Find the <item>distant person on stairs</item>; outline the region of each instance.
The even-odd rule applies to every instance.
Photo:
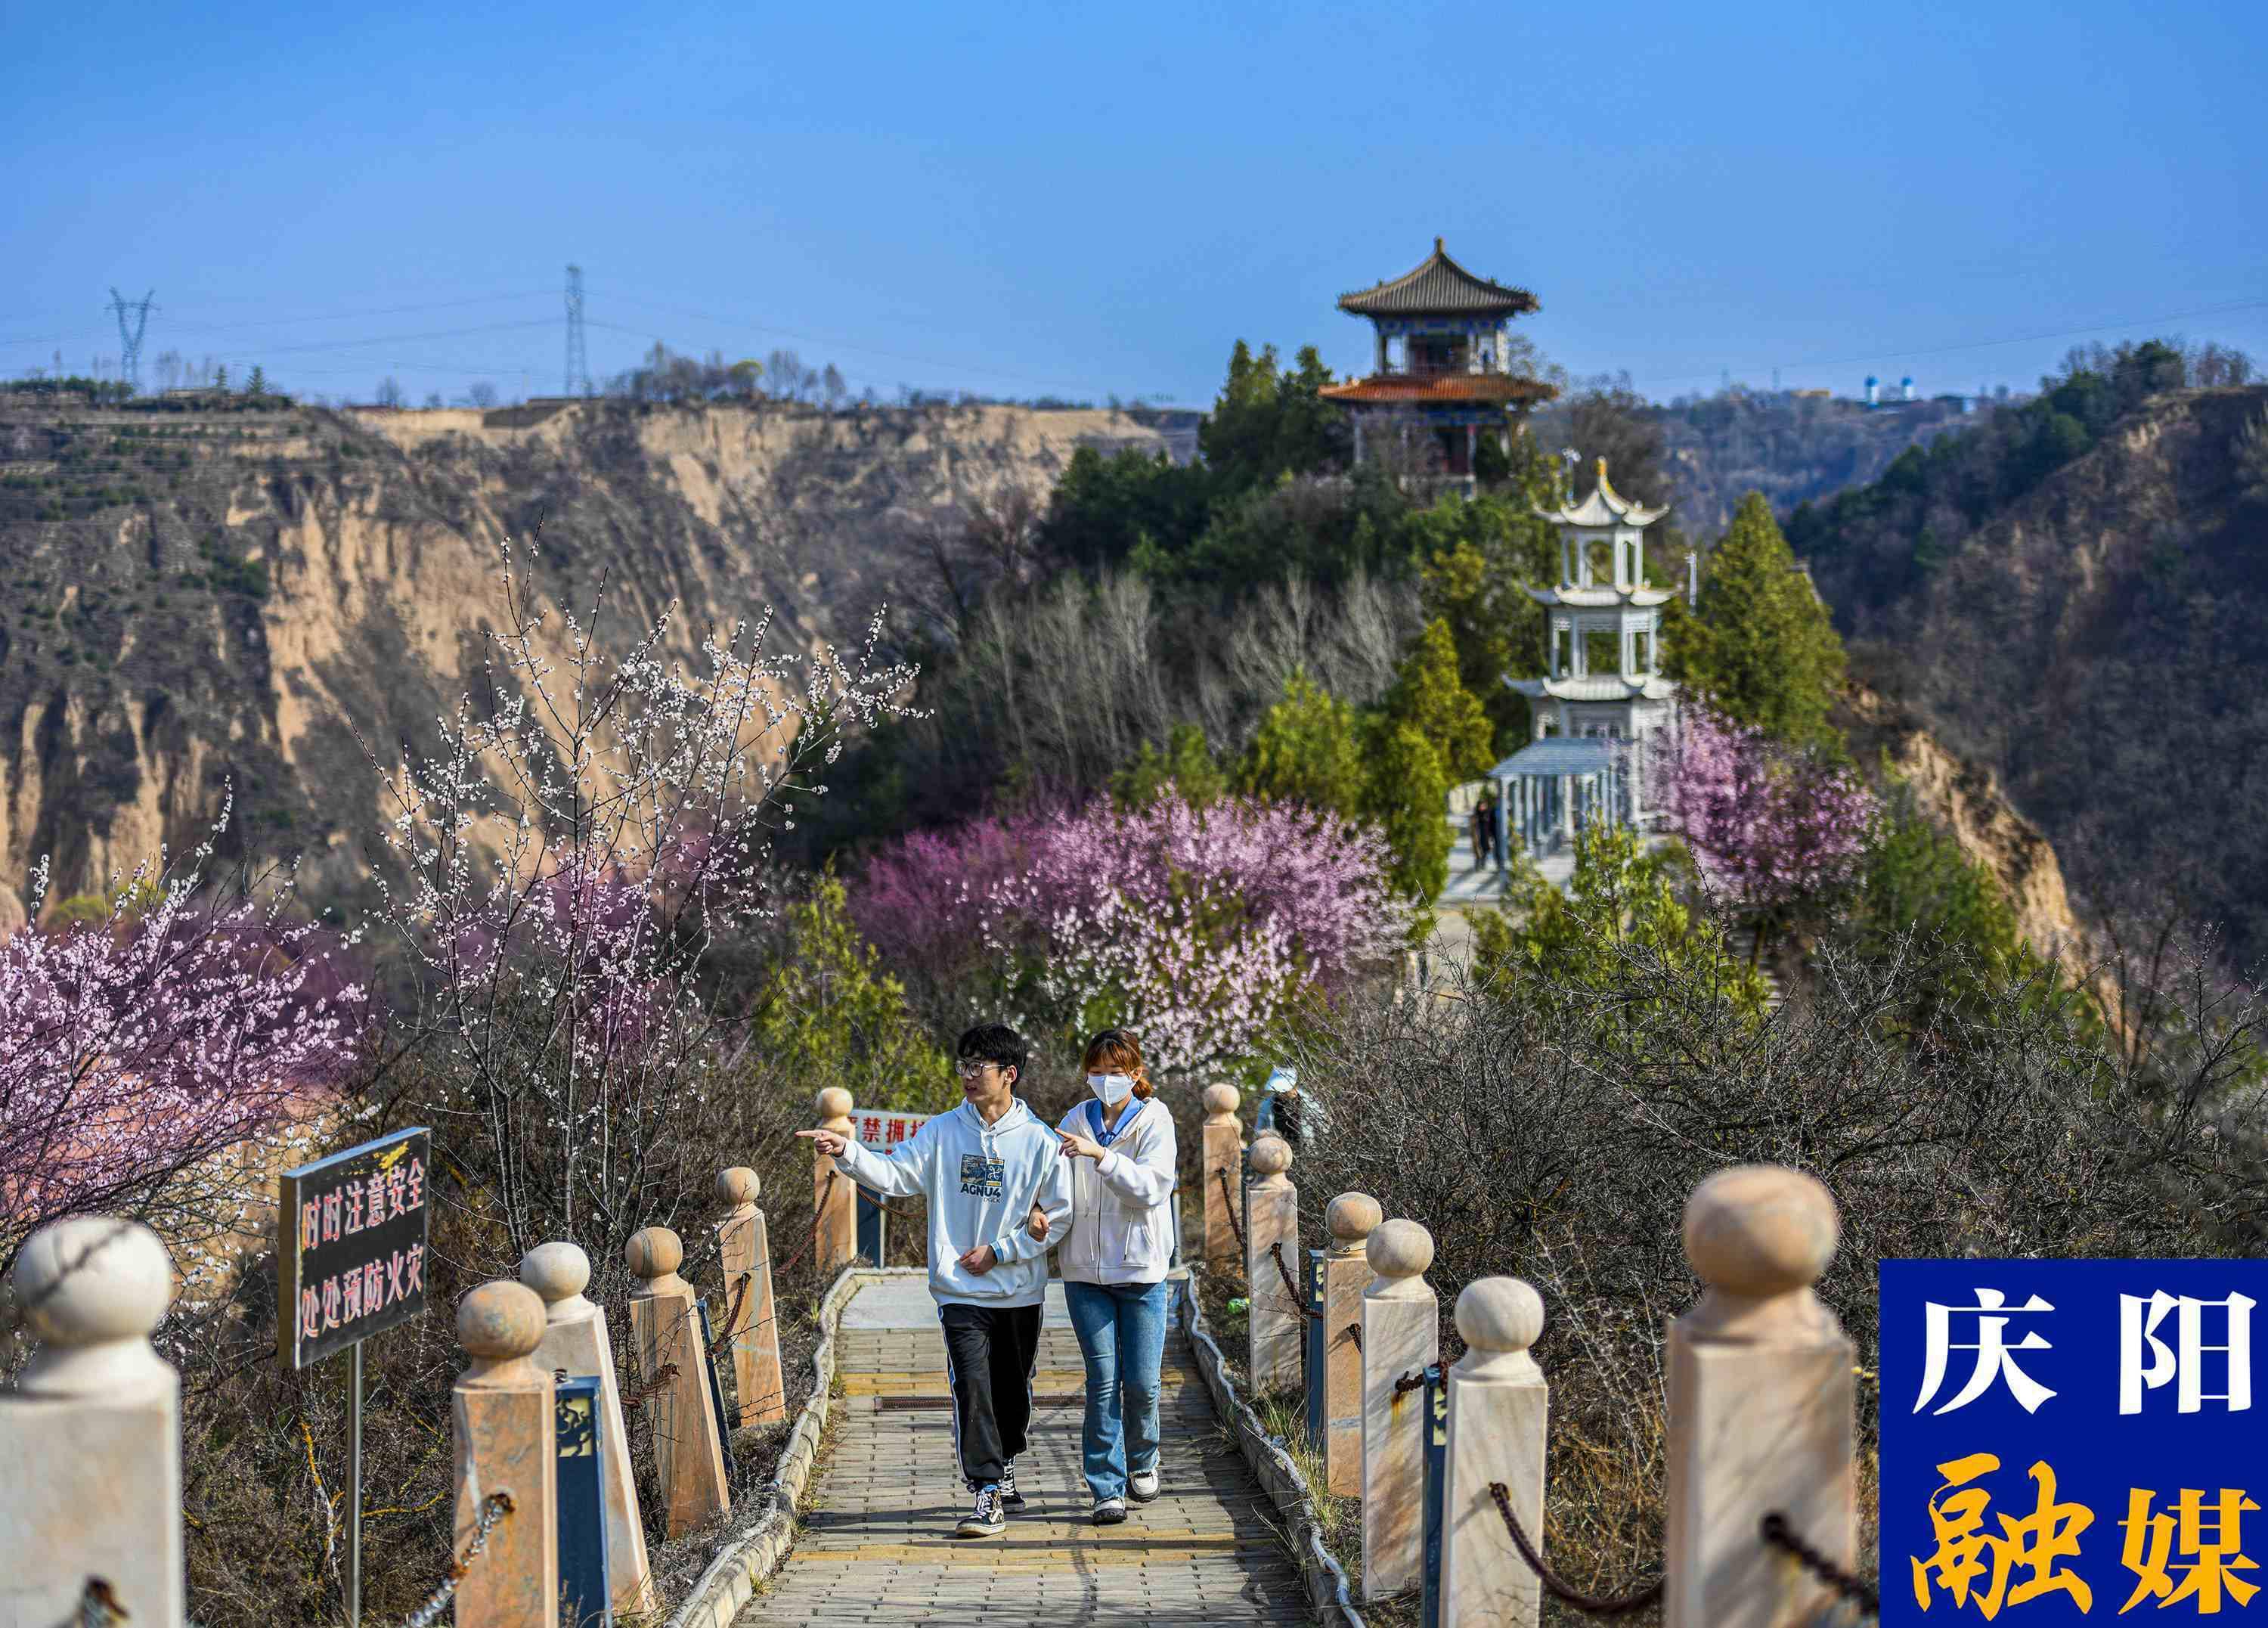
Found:
[[[1012,1028],[993,1023],[968,1030],[956,1047],[964,1101],[957,1109],[931,1117],[887,1157],[827,1130],[798,1131],[835,1160],[841,1174],[885,1197],[921,1196],[927,1199],[929,1285],[943,1325],[953,1400],[952,1421],[960,1470],[975,1499],[974,1510],[957,1524],[961,1536],[994,1536],[1005,1529],[1005,1510],[1024,1503],[1015,1484],[1014,1460],[1027,1447],[1046,1281],[1044,1238],[1071,1215],[1071,1177],[1058,1140],[1012,1092],[1028,1062],[1029,1044]]]
[[[1476,867],[1484,868],[1489,864],[1496,848],[1496,805],[1492,794],[1484,792],[1474,808],[1471,818],[1471,838]]]
[[[1126,1520],[1128,1498],[1147,1503],[1160,1493],[1160,1394],[1168,1302],[1166,1278],[1170,1257],[1177,1149],[1172,1115],[1155,1097],[1136,1037],[1121,1029],[1104,1029],[1089,1041],[1083,1059],[1091,1096],[1063,1119],[1058,1129],[1062,1155],[1072,1173],[1071,1234],[1059,1245],[1057,1264],[1086,1372],[1082,1468],[1094,1499],[1093,1519],[1100,1526]]]

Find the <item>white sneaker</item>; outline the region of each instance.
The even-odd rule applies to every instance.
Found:
[[[1154,1500],[1160,1493],[1159,1471],[1153,1470],[1134,1472],[1130,1479],[1130,1493],[1134,1501],[1145,1503]]]
[[[1128,1519],[1128,1514],[1124,1499],[1117,1498],[1109,1498],[1099,1500],[1094,1505],[1093,1521],[1098,1526],[1123,1523]]]

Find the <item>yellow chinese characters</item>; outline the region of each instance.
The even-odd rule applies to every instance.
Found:
[[[1977,1482],[2001,1468],[1996,1455],[1977,1452],[1936,1466],[1945,1481],[1930,1497],[1929,1514],[1936,1548],[1927,1558],[1911,1558],[1913,1596],[1925,1612],[1941,1593],[1957,1608],[1973,1604],[1988,1622],[2003,1609],[2060,1591],[2083,1613],[2092,1610],[2093,1589],[2076,1571],[2058,1565],[2080,1558],[2080,1537],[2095,1521],[2094,1511],[2076,1501],[2058,1501],[2054,1470],[2043,1460],[2029,1466],[2036,1497],[2031,1513],[2019,1516],[1992,1511],[1989,1492]],[[2244,1607],[2260,1588],[2240,1574],[2259,1569],[2242,1551],[2242,1516],[2260,1509],[2242,1491],[2223,1488],[2213,1504],[2200,1490],[2184,1489],[2173,1498],[2172,1513],[2153,1512],[2160,1495],[2153,1490],[2132,1489],[2125,1519],[2122,1563],[2139,1580],[2119,1613],[2153,1599],[2161,1609],[2188,1600],[2198,1614],[2219,1614],[2226,1600]],[[1986,1530],[1988,1514],[1999,1526],[1998,1535]]]

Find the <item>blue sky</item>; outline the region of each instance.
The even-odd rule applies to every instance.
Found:
[[[391,372],[417,398],[490,379],[508,396],[561,387],[563,265],[585,267],[592,372],[617,372],[654,340],[738,357],[786,344],[864,384],[1209,401],[1233,339],[1317,344],[1341,372],[1366,365],[1367,327],[1333,310],[1336,295],[1415,265],[1438,232],[1471,269],[1535,290],[1543,310],[1524,326],[1548,358],[1579,374],[1626,369],[1650,395],[1713,391],[1721,378],[1855,391],[1866,372],[1914,375],[1924,392],[2033,381],[2075,341],[2175,330],[2268,354],[2268,174],[2257,131],[2268,72],[2268,4],[1633,3],[1609,9],[1418,4],[840,5],[44,6],[0,0],[10,197],[0,225],[0,373],[117,353],[107,289],[158,293],[144,350],[259,363],[287,387],[363,400]]]

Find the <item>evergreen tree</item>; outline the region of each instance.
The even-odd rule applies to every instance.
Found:
[[[1382,704],[1388,725],[1411,729],[1437,752],[1440,770],[1454,784],[1478,777],[1494,763],[1494,729],[1477,698],[1465,687],[1460,672],[1459,652],[1447,621],[1438,617],[1428,622],[1408,652]]]
[[[1284,475],[1313,473],[1343,461],[1344,413],[1319,394],[1334,379],[1313,345],[1300,350],[1292,372],[1283,371],[1274,345],[1264,346],[1256,357],[1242,339],[1233,347],[1224,387],[1198,434],[1205,462],[1230,491],[1246,491],[1270,485]]]
[[[1690,615],[1674,600],[1665,623],[1664,672],[1736,723],[1756,726],[1775,738],[1799,744],[1840,744],[1827,715],[1845,672],[1844,651],[1823,605],[1796,563],[1761,493],[1744,497],[1725,537],[1712,552],[1702,572],[1697,608]]]
[[[1438,748],[1418,728],[1388,713],[1373,714],[1363,733],[1366,776],[1359,813],[1379,827],[1393,855],[1390,877],[1398,890],[1421,905],[1430,905],[1446,887],[1452,832],[1445,814],[1451,778]]]
[[[1145,740],[1133,761],[1111,778],[1112,799],[1122,810],[1135,811],[1147,809],[1170,792],[1194,808],[1202,809],[1224,798],[1229,791],[1228,777],[1216,759],[1201,726],[1187,722],[1173,726],[1162,753],[1152,743]]]
[[[1301,803],[1316,809],[1350,815],[1361,812],[1366,800],[1366,771],[1355,715],[1346,704],[1329,695],[1298,670],[1286,680],[1283,699],[1273,705],[1263,720],[1237,770],[1237,790],[1249,796]]]

